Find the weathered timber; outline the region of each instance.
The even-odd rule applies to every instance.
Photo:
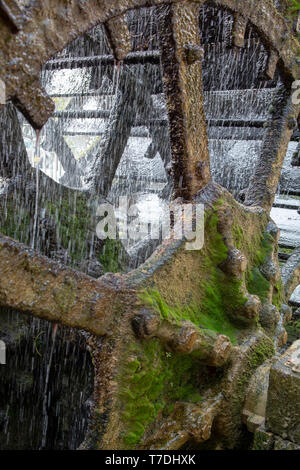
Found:
[[[168,138],[166,126],[167,122],[163,119],[159,119],[156,114],[150,91],[146,88],[149,82],[149,71],[145,67],[140,75],[138,71],[129,69],[127,66],[123,66],[120,71],[118,95],[112,109],[108,112],[109,118],[106,125],[105,138],[104,143],[101,142],[86,155],[86,160],[94,159],[93,167],[89,178],[88,179],[92,192],[102,196],[107,196],[110,189],[118,166],[126,146],[132,130],[136,126],[146,125],[149,130],[149,135],[152,139],[155,150],[159,151],[166,168],[170,160],[169,153],[169,149],[165,142]],[[104,111],[100,111],[101,116]],[[107,113],[106,110],[103,115]]]
[[[125,57],[131,50],[131,39],[127,24],[126,15],[125,15],[108,20],[105,24],[105,28],[113,53],[115,60],[122,61]]]
[[[273,79],[275,74],[276,68],[278,63],[279,57],[277,52],[273,50],[271,50],[269,54],[269,56],[266,71],[267,76],[271,79]]]
[[[82,172],[71,150],[67,144],[63,136],[62,128],[61,123],[54,120],[55,119],[50,119],[47,124],[45,131],[46,132],[45,143],[43,146],[44,150],[55,152],[64,170],[69,182],[73,187],[80,188],[82,184],[81,183],[80,176],[82,176]]]
[[[211,437],[213,423],[220,410],[225,398],[220,393],[217,397],[205,399],[205,406],[181,402],[177,402],[170,417],[161,423],[160,429],[153,435],[149,437],[144,448],[174,450],[181,448],[187,442],[191,440],[199,444],[205,442]]]
[[[141,103],[142,95],[137,96],[135,85],[136,80],[131,72],[124,66],[120,70],[118,95],[112,108],[109,112],[109,118],[106,127],[106,137],[103,144],[102,142],[86,155],[87,160],[92,157],[94,161],[88,182],[92,192],[96,194],[107,195],[111,187],[113,179],[129,138],[136,116],[135,102]],[[116,143],[116,136],[119,137]]]
[[[63,111],[59,111],[55,112],[53,116],[54,118],[69,119],[109,119],[111,112],[110,110],[81,111],[81,110],[76,111],[72,110],[67,110]],[[259,129],[264,128],[265,121],[258,119],[248,120],[212,119],[208,119],[204,121],[211,127],[223,127],[246,128],[254,128]],[[134,122],[134,126],[144,126],[148,124],[157,124],[163,126],[167,126],[168,121],[166,119],[156,118],[149,118],[145,117],[144,119],[137,117]]]
[[[95,280],[84,274],[66,267],[38,254],[27,247],[7,237],[0,236],[0,304],[37,317],[69,326],[80,328],[100,336],[106,333],[112,320],[114,310],[121,300],[118,294],[119,289],[114,283],[103,280]]]
[[[160,342],[153,338],[144,343],[134,337],[131,327],[131,319],[136,313],[137,305],[123,300],[118,303],[120,292],[112,299],[116,304],[111,317],[111,328],[103,328],[107,335],[95,344],[94,352],[96,376],[95,411],[95,434],[92,443],[94,447],[107,449],[138,448],[159,448],[178,449],[190,439],[200,443],[209,438],[212,429],[226,448],[236,448],[241,435],[241,411],[248,382],[254,370],[269,357],[274,354],[272,340],[265,335],[255,322],[250,331],[243,331],[243,337],[239,338],[228,365],[216,380],[204,366],[201,370],[197,361],[191,363],[188,378],[188,385],[192,385],[193,394],[185,393],[184,398],[188,403],[182,403],[182,386],[186,381],[186,369],[179,369],[180,358],[188,356],[179,354],[174,358],[175,368],[171,369],[171,358],[160,351]],[[141,269],[128,275],[145,281],[143,287],[155,287],[170,307],[178,305],[183,309],[199,300],[199,288],[205,301],[205,286],[197,284],[200,277],[214,278],[219,271],[219,264],[223,259],[224,248],[219,236],[207,241],[203,252],[189,252],[177,246],[172,252],[169,241],[156,252],[151,261]],[[209,235],[214,236],[216,230],[230,241],[225,248],[230,248],[237,231],[232,229],[232,234],[220,232],[213,223],[215,219],[222,224],[226,218],[220,221],[221,211],[215,211],[216,204],[221,204],[225,212],[234,209],[231,219],[243,227],[244,233],[239,241],[241,252],[256,242],[258,251],[257,233],[263,233],[268,215],[261,211],[253,209],[246,210],[235,203],[225,191],[208,184],[202,193],[202,200],[209,208],[206,221],[212,229]],[[272,6],[266,9],[271,19],[267,22],[268,15],[257,3],[246,0],[241,4],[243,9],[252,6],[249,16],[259,25],[264,21],[263,30],[270,28],[270,43],[274,42],[274,33],[280,36],[283,31],[280,19],[273,15],[274,10]],[[54,291],[56,304],[50,303],[50,307],[61,308],[69,321],[69,306],[72,301],[72,287],[77,283],[66,281],[63,268],[58,274],[59,288]],[[221,292],[221,302],[226,301],[227,292],[223,290],[223,282],[229,282],[228,292],[233,293],[227,304],[226,315],[234,318],[241,305],[241,294],[234,288],[236,279],[217,275],[215,284]],[[18,278],[23,290],[26,282],[26,299],[32,308],[31,286],[36,287],[31,277],[38,278],[38,274],[26,255],[24,264],[18,265],[13,255],[14,266],[20,274]],[[203,406],[195,404],[201,388],[216,399],[222,389],[222,397],[215,413],[210,414],[209,398],[204,393]],[[14,275],[7,264],[9,247],[17,245],[7,238],[0,252],[3,262],[0,267],[7,270],[8,277]],[[93,19],[87,19],[89,12],[83,12],[82,3],[73,10],[80,13],[81,32],[88,22],[93,22],[98,16],[93,14]],[[3,300],[7,306],[11,300],[9,294],[12,287],[4,274],[0,284],[3,288]],[[156,382],[164,369],[169,373],[163,379],[161,392],[153,398],[153,389],[149,391],[152,384],[156,390],[161,385]],[[153,429],[159,429],[162,443],[149,444],[148,438],[154,435]],[[74,29],[73,16],[60,14],[67,27]],[[53,50],[59,48],[66,39],[64,31],[60,31],[62,38],[58,35]],[[145,387],[139,395],[131,395],[137,390],[136,379],[140,380]],[[220,1],[236,10],[238,4],[235,0]],[[174,393],[173,385],[179,377],[180,397]],[[106,20],[119,9],[116,1],[116,11],[107,10]],[[85,293],[89,291],[90,284],[81,284]],[[140,415],[133,413],[140,406],[144,406]],[[146,347],[152,341],[153,356]],[[177,413],[170,412],[169,404],[174,406]],[[47,40],[52,39],[51,32],[47,29]],[[41,40],[41,56],[46,55]],[[118,276],[110,276],[112,286]],[[36,292],[40,295],[42,285],[38,284]],[[207,256],[210,262],[206,264],[201,255]],[[145,404],[151,414],[145,417]],[[170,404],[165,402],[165,397],[171,397]],[[217,197],[210,197],[209,191],[215,193]],[[208,318],[213,314],[213,309],[209,309]],[[201,419],[204,414],[209,414],[208,419]],[[108,276],[103,283],[110,284]],[[108,311],[114,307],[109,302]],[[102,2],[101,13],[106,3]],[[153,367],[152,377],[148,372]],[[68,289],[60,291],[66,284]],[[162,425],[166,415],[166,426]],[[99,312],[102,307],[100,297]],[[79,319],[83,312],[79,309]],[[261,13],[262,20],[256,17]],[[17,260],[23,259],[21,253]],[[289,55],[288,64],[292,61]],[[20,73],[19,79],[25,76]],[[125,2],[127,8],[130,2]],[[178,289],[179,282],[182,288]]]
[[[274,201],[283,163],[287,149],[294,127],[294,122],[299,106],[293,104],[292,101],[290,88],[283,85],[279,85],[273,100],[271,112],[268,121],[260,155],[253,176],[250,181],[246,196],[245,205],[259,205],[270,211]]]
[[[0,0],[0,15],[9,25],[13,33],[17,33],[20,30],[22,18],[21,17],[21,12],[18,5],[16,1],[10,2],[8,3],[12,4],[12,8],[9,6],[5,0]]]
[[[1,26],[3,33],[0,40],[0,47],[3,54],[1,58],[1,78],[6,85],[8,99],[13,98],[22,111],[36,128],[41,128],[53,111],[53,105],[43,94],[38,84],[40,70],[43,64],[59,50],[63,49],[74,37],[79,36],[98,24],[119,16],[131,8],[149,5],[145,0],[138,2],[134,0],[117,0],[112,10],[110,2],[105,1],[98,4],[94,2],[82,3],[73,0],[62,7],[59,1],[51,2],[51,6],[38,0],[22,11],[22,21],[20,31],[15,34],[11,31],[11,27],[0,17]],[[218,4],[229,8],[238,13],[243,14],[246,10],[248,18],[259,30],[273,49],[278,50],[283,67],[290,75],[296,76],[296,65],[294,58],[297,52],[297,43],[294,41],[289,27],[274,7],[267,1],[267,8],[264,0],[257,5],[256,0],[246,0],[241,4],[233,0],[219,0]],[[156,5],[161,4],[161,0],[151,0],[150,4]],[[188,1],[185,6],[192,11],[193,3]],[[39,44],[39,55],[36,54],[36,44]]]
[[[241,242],[241,253],[246,249],[255,234],[264,229],[268,215],[251,208],[246,211],[228,192],[211,182],[197,195],[197,202],[206,204],[206,229],[210,234],[203,250],[193,251],[186,250],[186,240],[166,240],[145,264],[135,270],[123,275],[108,274],[97,281],[45,258],[11,239],[0,237],[0,304],[43,318],[95,332],[101,339],[93,337],[89,344],[93,352],[93,362],[95,369],[95,410],[84,446],[90,448],[113,449],[177,449],[188,441],[205,442],[216,431],[228,445],[234,446],[240,438],[241,413],[247,384],[254,370],[273,353],[273,343],[254,322],[250,328],[239,326],[241,335],[228,358],[229,343],[223,330],[223,322],[213,333],[204,328],[201,323],[215,314],[210,308],[201,319],[198,315],[205,304],[206,287],[198,284],[197,279],[215,276],[226,253],[225,240],[231,247],[234,232],[228,221],[236,219],[249,228]],[[233,320],[231,334],[235,335],[234,323],[240,325],[239,311],[243,298],[237,289],[230,290],[235,284],[236,269],[233,277],[218,275],[215,286],[222,294],[220,302],[226,302],[227,291],[232,292],[223,321],[228,325],[230,316]],[[149,337],[137,337],[132,328],[133,320],[146,308],[157,321]],[[213,351],[221,336],[220,346],[229,360],[223,365],[217,380],[214,370],[206,365],[206,360],[216,368]],[[150,303],[144,297],[146,291],[150,300],[157,293],[165,304],[164,314],[169,319],[160,320],[154,301]],[[172,308],[178,308],[179,324],[172,316]],[[210,255],[220,243],[222,248],[216,251],[216,258],[211,260]],[[240,271],[245,269],[245,262],[233,265]],[[144,416],[145,404],[152,414]],[[180,317],[182,310],[182,316],[189,317],[184,321]],[[159,399],[160,409],[154,406]],[[205,257],[212,261],[206,265]],[[182,288],[177,289],[180,281]],[[217,226],[212,221],[218,220]],[[135,429],[141,430],[137,435]]]
[[[104,66],[115,66],[115,59],[113,55],[102,55],[100,56],[76,57],[68,58],[54,59],[49,61],[44,65],[43,69],[53,71],[53,70],[70,69],[87,67]],[[124,65],[134,65],[145,64],[160,65],[160,51],[141,51],[139,52],[131,52],[127,54],[122,61]]]
[[[297,248],[289,257],[286,263],[281,269],[282,280],[283,282],[286,296],[289,300],[293,292],[300,282],[300,248]]]
[[[204,113],[201,63],[198,58],[191,64],[186,59],[185,47],[189,45],[200,47],[200,38],[198,21],[199,11],[199,5],[170,5],[158,7],[156,11],[159,28],[163,74],[163,83],[167,104],[172,157],[172,172],[174,187],[174,197],[182,197],[190,199],[203,187],[210,181],[210,172],[208,148],[208,141]]]
[[[251,128],[252,130],[246,127],[235,127],[233,131],[230,127],[218,127],[212,126],[207,128],[208,137],[209,139],[226,140],[242,140],[246,141],[250,140],[262,140],[263,136],[263,129]],[[88,132],[90,131],[62,131],[64,136],[75,136],[79,135],[90,136],[103,136],[106,134],[104,132],[96,131]],[[146,130],[141,129],[138,127],[133,127],[130,136],[132,137],[149,138],[150,133]],[[146,158],[154,158],[158,150],[156,146],[151,146],[145,155]],[[167,128],[163,121],[150,120],[144,122],[145,126],[148,125],[153,125]]]
[[[175,325],[165,321],[161,321],[159,317],[145,311],[133,319],[133,328],[139,338],[146,339],[156,337],[160,339],[168,350],[181,354],[191,355],[201,362],[210,366],[220,367],[228,360],[231,349],[231,344],[229,338],[224,335],[217,335],[214,331],[196,328],[194,324],[188,321],[182,321],[180,325]]]
[[[233,45],[237,47],[244,47],[245,43],[245,39],[246,27],[248,22],[247,18],[239,14],[234,15],[233,31],[232,29],[233,39]]]
[[[86,111],[82,110],[66,110],[62,111],[56,111],[53,115],[54,118],[69,119],[107,119],[110,117],[111,111],[107,110],[97,110],[93,111],[89,110]]]
[[[38,80],[27,86],[27,88],[22,89],[19,91],[17,96],[12,97],[13,102],[32,126],[38,130],[42,128],[49,118],[53,113],[55,109],[54,103],[48,96],[45,91],[41,86]]]

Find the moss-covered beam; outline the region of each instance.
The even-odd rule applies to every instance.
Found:
[[[218,367],[223,365],[227,360],[230,354],[231,348],[230,339],[224,335],[219,335],[214,331],[197,327],[191,321],[182,321],[178,324],[172,323],[167,321],[163,321],[158,317],[146,311],[133,318],[133,327],[138,337],[142,339],[149,339],[155,337],[160,339],[167,349],[179,354],[183,354],[190,355],[197,360],[207,365]]]
[[[124,275],[107,274],[97,281],[51,261],[8,238],[0,237],[0,303],[39,317],[84,329],[96,334],[88,340],[92,349],[95,369],[95,409],[85,444],[87,448],[107,449],[178,448],[189,440],[202,444],[216,430],[233,446],[240,437],[241,414],[247,386],[254,370],[274,353],[273,340],[264,333],[258,322],[256,306],[249,308],[245,288],[247,272],[255,266],[259,267],[274,248],[275,238],[265,241],[262,233],[269,229],[270,219],[267,213],[261,209],[246,208],[237,203],[229,193],[218,185],[210,183],[197,195],[197,202],[205,204],[205,244],[201,251],[185,250],[185,240],[166,240],[145,264]],[[150,322],[136,322],[146,312]],[[258,293],[253,285],[253,297]],[[235,226],[245,230],[241,233]]]
[[[73,270],[40,255],[21,244],[7,237],[0,236],[0,305],[14,309],[44,319],[55,322],[59,322],[67,326],[81,328],[100,336],[106,333],[113,320],[115,309],[119,309],[122,302],[122,290],[113,279],[108,283],[104,279],[96,280],[84,274]]]
[[[213,398],[205,400],[204,404],[197,405],[183,402],[177,402],[170,416],[166,420],[161,423],[160,429],[151,436],[146,442],[145,448],[171,450],[179,450],[188,441],[192,441],[199,444],[206,442],[211,436],[213,423],[215,418],[220,411],[223,400],[222,393]]]

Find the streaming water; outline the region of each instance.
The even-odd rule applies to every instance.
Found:
[[[34,218],[32,235],[31,248],[34,249],[35,247],[35,240],[37,233],[38,210],[39,198],[39,176],[40,170],[39,166],[40,158],[40,133],[38,129],[36,132],[36,146],[35,151],[34,162],[36,162],[35,172],[36,176],[36,190],[35,201]]]
[[[43,396],[43,406],[42,404],[43,412],[43,419],[42,434],[42,438],[41,449],[44,449],[46,445],[47,439],[47,433],[49,420],[48,413],[48,399],[49,401],[48,393],[48,389],[50,372],[52,364],[53,356],[55,345],[56,336],[58,325],[54,323],[53,328],[53,329],[51,341],[52,341],[49,360],[46,371],[45,386]]]
[[[1,335],[6,344],[7,354],[7,366],[1,366],[0,397],[0,449],[76,449],[83,440],[87,427],[92,404],[93,390],[93,367],[90,355],[86,348],[86,342],[84,336],[61,326],[55,331],[50,323],[38,319],[34,319],[6,309],[0,309]]]
[[[0,116],[0,232],[19,240],[47,256],[97,278],[107,271],[125,271],[138,266],[150,256],[161,241],[144,234],[140,239],[100,240],[96,237],[97,209],[100,204],[109,202],[115,206],[121,235],[138,214],[144,224],[159,224],[164,215],[165,203],[169,201],[172,193],[171,150],[161,67],[159,62],[145,63],[143,53],[159,53],[159,39],[153,7],[129,11],[127,19],[132,42],[132,52],[140,54],[140,60],[130,66],[114,62],[105,29],[100,25],[74,41],[45,65],[41,75],[42,84],[56,104],[55,114],[37,135],[12,104],[6,106]],[[0,399],[0,448],[69,449],[77,448],[83,440],[87,426],[93,387],[93,367],[83,334],[21,315],[16,312],[0,310],[0,339],[4,338],[8,345],[9,365],[1,370]],[[232,12],[211,6],[209,2],[201,8],[199,21],[202,44],[204,48],[203,71],[204,102],[213,179],[224,186],[238,198],[247,187],[260,153],[274,92],[279,80],[278,71],[272,81],[263,74],[268,54],[263,42],[249,22],[247,28],[244,48],[232,47]],[[290,151],[280,185],[280,192],[300,183],[289,170]],[[98,57],[90,64],[80,66],[80,58]],[[126,196],[126,211],[120,207],[120,198]]]

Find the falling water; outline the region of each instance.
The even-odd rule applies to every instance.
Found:
[[[71,329],[61,327],[54,333],[52,324],[38,319],[32,319],[17,312],[1,308],[0,312],[1,326],[1,338],[5,341],[7,348],[7,365],[1,368],[0,401],[0,449],[76,449],[83,440],[89,421],[90,412],[92,404],[93,384],[93,367],[90,355],[86,348],[86,341],[84,336]]]
[[[159,66],[136,65],[126,76],[124,65],[101,66],[101,61],[97,66],[83,69],[78,68],[67,70],[46,66],[42,74],[42,83],[56,103],[56,113],[37,136],[14,106],[7,108],[8,118],[3,128],[7,142],[3,155],[20,155],[2,186],[5,195],[2,204],[4,210],[0,220],[1,232],[13,237],[50,257],[96,277],[100,276],[105,270],[127,269],[140,263],[153,252],[159,241],[150,246],[147,239],[141,243],[108,245],[95,238],[97,199],[88,193],[88,178],[98,153],[102,152],[109,138],[110,126],[121,117],[113,115],[121,96],[121,90],[134,86],[130,81],[130,74],[134,74],[135,80],[143,82],[146,72],[153,89],[150,94],[153,110],[145,112],[143,101],[134,97],[130,108],[124,111],[125,119],[133,119],[129,137],[119,158],[119,164],[106,198],[117,206],[119,196],[127,194],[131,207],[135,206],[142,213],[159,206],[159,195],[167,184],[166,169],[170,155],[164,98],[157,84],[161,79]],[[8,345],[9,362],[0,387],[0,426],[3,431],[0,440],[0,449],[76,449],[84,438],[92,405],[93,369],[83,335],[61,327],[57,332],[46,322],[25,317],[16,312],[2,310],[1,315],[1,335]],[[53,60],[72,59],[75,57],[112,54],[102,27],[97,27],[84,39],[77,40]],[[154,31],[153,14],[145,9],[141,17],[130,12],[128,16],[133,36],[133,50],[138,50],[141,45],[147,50],[155,45],[152,38]],[[149,121],[157,118],[166,121],[160,131],[161,141],[158,147],[153,147]],[[122,135],[117,133],[114,137],[116,147]],[[11,190],[5,193],[7,181]],[[145,21],[147,34],[145,38]]]
[[[36,132],[36,144],[34,161],[37,163],[35,168],[36,180],[36,195],[35,200],[34,221],[33,226],[32,237],[31,248],[34,249],[35,247],[35,241],[37,229],[38,214],[39,194],[39,176],[40,170],[39,166],[40,156],[40,132],[38,129]]]
[[[172,192],[171,169],[171,154],[166,105],[160,64],[142,62],[129,66],[115,64],[104,28],[100,25],[74,41],[45,65],[41,75],[42,84],[56,104],[55,114],[37,135],[12,104],[7,105],[0,118],[1,147],[0,200],[1,207],[0,232],[25,243],[45,255],[97,278],[106,271],[124,271],[138,266],[153,252],[161,240],[152,240],[146,235],[140,240],[118,240],[112,243],[96,239],[95,230],[98,220],[96,213],[99,203],[109,201],[117,207],[116,215],[122,227],[128,214],[118,207],[119,198],[126,195],[131,219],[139,213],[144,223],[158,223],[164,215],[164,202],[169,200]],[[93,386],[93,369],[84,334],[60,327],[58,331],[46,322],[25,317],[17,312],[0,310],[1,334],[9,345],[10,362],[4,372],[0,390],[0,448],[57,449],[79,447],[87,428]],[[201,8],[199,21],[201,41],[204,48],[203,71],[204,102],[213,179],[224,186],[238,198],[248,185],[261,149],[273,95],[279,79],[278,70],[272,80],[263,75],[268,55],[265,46],[251,25],[247,26],[245,48],[232,47],[232,31],[233,17],[231,12],[206,4]],[[159,52],[159,40],[153,7],[128,12],[127,20],[132,42],[132,52],[138,54]],[[280,186],[291,187],[293,176],[283,173]],[[98,58],[90,65],[80,66],[80,58]],[[107,174],[111,177],[102,194],[90,188],[103,188]],[[104,166],[107,154],[111,160],[110,166]],[[137,91],[141,83],[145,86],[142,94]],[[94,168],[100,169],[95,179]]]
[[[48,415],[48,402],[50,397],[48,397],[48,388],[50,372],[51,369],[53,356],[58,325],[54,323],[53,328],[52,337],[52,341],[49,360],[46,371],[45,386],[43,396],[44,396],[42,410],[43,408],[43,417],[42,438],[41,449],[44,449],[46,445],[47,437],[47,433],[49,420]]]

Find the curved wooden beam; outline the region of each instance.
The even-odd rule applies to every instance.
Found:
[[[300,247],[295,250],[281,270],[282,280],[284,285],[285,293],[288,300],[293,293],[295,289],[300,283]]]
[[[259,158],[253,175],[249,183],[246,195],[245,205],[252,206],[261,206],[270,212],[273,205],[282,169],[283,164],[291,137],[292,136],[300,106],[293,103],[292,96],[292,90],[284,85],[280,85],[276,90],[271,106],[271,110],[269,118],[266,124],[266,129]]]
[[[87,31],[100,22],[104,23],[123,14],[130,9],[139,7],[163,4],[166,0],[115,0],[112,8],[111,2],[105,0],[101,2],[90,0],[84,3],[78,0],[71,0],[67,2],[56,0],[49,2],[39,0],[22,10],[22,27],[15,35],[11,30],[10,25],[0,18],[1,33],[0,42],[0,49],[2,53],[0,61],[1,79],[5,82],[7,90],[7,99],[13,99],[17,103],[30,121],[37,128],[42,127],[53,111],[53,106],[48,98],[44,94],[39,85],[39,75],[41,67],[48,59],[74,39]],[[288,24],[272,4],[268,1],[245,0],[241,2],[236,0],[216,0],[217,5],[226,7],[242,15],[247,11],[247,17],[257,28],[271,48],[277,51],[283,66],[292,76],[296,77],[296,57],[298,45]],[[121,39],[119,36],[115,42],[115,47],[120,44]],[[193,3],[203,4],[205,0],[199,0]],[[178,0],[169,0],[169,3],[178,3]]]
[[[201,61],[203,56],[203,52],[200,42],[199,15],[200,5],[184,3],[180,5],[165,5],[156,9],[158,27],[159,31],[164,92],[165,92],[167,106],[172,157],[172,173],[174,185],[174,198],[181,197],[190,201],[211,179],[207,136],[203,102],[202,67]]]
[[[0,234],[0,305],[18,310],[49,321],[56,322],[69,326],[83,329],[99,336],[104,335],[112,323],[116,313],[123,306],[123,311],[128,303],[125,299],[126,294],[117,283],[117,277],[112,276],[109,281],[102,279],[96,280],[82,273],[66,267],[45,257],[38,254],[24,245]]]

